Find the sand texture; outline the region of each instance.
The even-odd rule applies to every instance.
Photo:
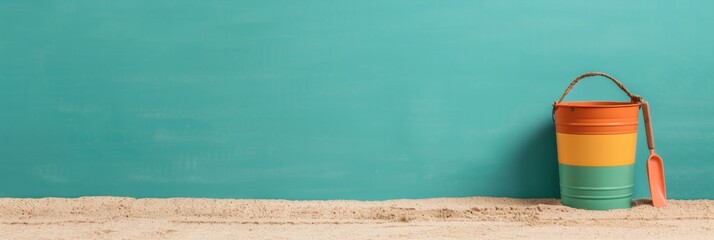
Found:
[[[644,200],[636,200],[632,209],[605,211],[586,211],[563,206],[555,199],[532,199],[486,198],[482,197],[376,201],[306,201],[173,198],[169,199],[141,199],[110,197],[85,197],[76,199],[54,198],[32,199],[0,198],[0,239],[340,239],[608,239],[714,239],[714,200],[671,200],[667,208],[653,208]]]

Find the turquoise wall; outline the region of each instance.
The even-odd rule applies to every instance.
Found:
[[[211,197],[317,199],[378,199],[469,196],[558,197],[555,139],[550,107],[573,78],[586,71],[603,71],[611,74],[651,102],[657,150],[664,158],[670,199],[714,198],[714,83],[711,79],[714,53],[714,1],[226,1],[0,1],[0,197],[22,197],[108,195],[143,197]],[[628,100],[622,92],[605,78],[586,79],[574,89],[568,100]],[[639,131],[635,197],[647,197],[645,132]]]

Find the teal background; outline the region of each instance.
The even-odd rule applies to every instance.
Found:
[[[551,106],[573,78],[586,71],[604,71],[650,101],[658,152],[664,157],[669,198],[714,198],[714,83],[711,79],[714,53],[714,1],[227,1],[0,1],[0,197],[24,197],[106,195],[142,197],[216,197],[311,199],[377,199],[472,196],[558,197],[558,176]],[[605,78],[588,78],[576,86],[567,100],[627,100],[626,96]],[[648,197],[644,160],[648,156],[641,126],[635,170],[635,197]]]

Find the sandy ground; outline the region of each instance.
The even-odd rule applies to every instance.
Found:
[[[584,211],[560,205],[558,199],[450,198],[378,201],[307,201],[204,199],[185,198],[163,199],[142,199],[107,197],[84,197],[75,199],[54,198],[32,199],[0,198],[0,239],[337,239],[341,240],[352,239],[714,239],[714,200],[670,201],[668,207],[661,209],[651,207],[646,200],[635,200],[633,209],[605,211]]]

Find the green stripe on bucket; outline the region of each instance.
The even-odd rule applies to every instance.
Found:
[[[603,167],[588,167],[559,164],[559,169],[561,196],[561,202],[565,205],[577,208],[593,210],[605,210],[631,207],[633,181],[634,165]]]

